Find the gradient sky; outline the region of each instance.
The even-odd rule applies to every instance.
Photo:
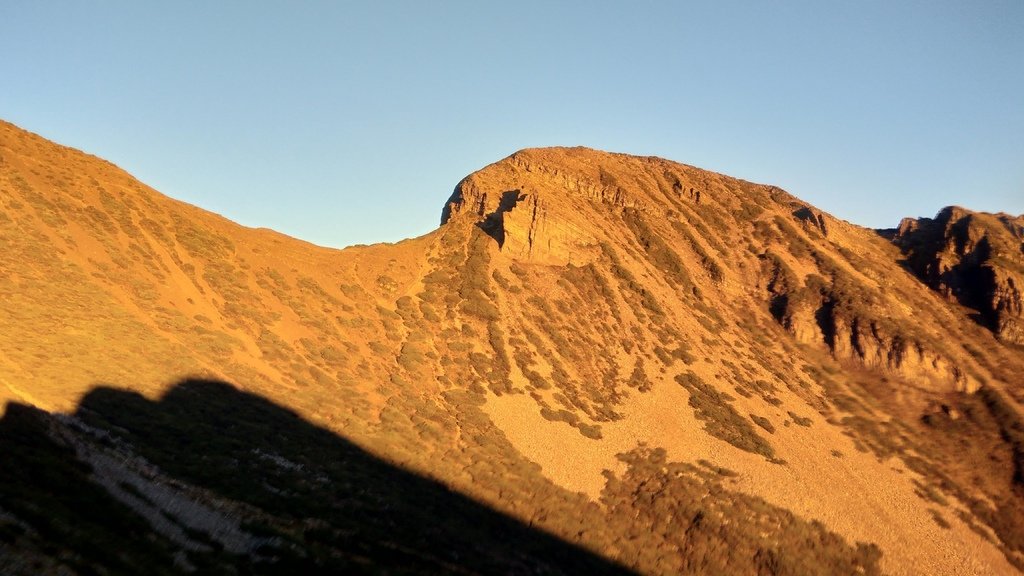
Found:
[[[1024,1],[662,2],[559,1],[189,2],[2,0],[0,9],[0,117],[43,136],[106,158],[162,192],[252,226],[266,226],[322,245],[339,246],[415,237],[437,227],[443,203],[462,176],[527,146],[575,145],[668,158],[750,180],[775,184],[840,217],[870,227],[894,227],[902,216],[930,216],[949,203],[987,211],[1024,212]]]

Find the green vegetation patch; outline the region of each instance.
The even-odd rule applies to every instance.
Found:
[[[705,422],[705,429],[709,434],[743,450],[764,456],[770,459],[775,459],[774,450],[768,442],[757,434],[750,422],[739,414],[730,404],[730,398],[706,383],[690,370],[689,372],[675,376],[676,381],[690,392],[689,405],[694,408],[696,417]]]
[[[691,249],[699,258],[702,266],[713,281],[721,283],[724,279],[724,270],[720,263],[712,256],[705,249],[688,227],[677,220],[671,220],[670,222],[673,227],[687,242]]]
[[[618,457],[629,466],[621,478],[607,472],[608,481],[601,498],[612,518],[626,517],[631,519],[635,531],[649,536],[649,546],[628,550],[630,565],[657,566],[655,572],[669,574],[754,574],[777,575],[817,574],[880,574],[881,551],[873,544],[850,544],[817,521],[808,521],[757,497],[725,489],[717,476],[691,464],[669,462],[663,449],[639,448]],[[717,467],[709,463],[701,464],[713,472]],[[659,555],[662,549],[672,550],[673,554]],[[731,476],[723,468],[720,476]]]
[[[774,434],[775,430],[774,426],[769,419],[755,414],[750,414],[750,417],[754,422],[756,424],[771,434]]]
[[[802,417],[792,411],[788,411],[788,414],[795,424],[805,427],[810,427],[812,423],[811,419],[807,417]]]
[[[646,316],[645,311],[657,322],[662,322],[666,313],[653,294],[626,268],[616,252],[609,244],[602,242],[601,246],[603,253],[610,264],[612,274],[618,281],[623,291],[623,296],[635,315],[640,319]]]
[[[623,220],[634,235],[637,241],[644,250],[644,254],[655,267],[664,273],[669,280],[685,293],[692,293],[695,289],[691,276],[678,255],[665,241],[660,235],[650,228],[639,211],[630,209],[624,211]]]

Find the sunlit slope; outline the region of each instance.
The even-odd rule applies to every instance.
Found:
[[[370,355],[365,342],[378,332],[361,327],[377,314],[375,298],[366,290],[382,290],[375,279],[393,276],[404,279],[417,273],[417,240],[403,244],[409,248],[388,247],[386,257],[374,248],[350,249],[344,256],[270,231],[247,229],[210,213],[160,195],[105,161],[58,146],[4,123],[2,187],[4,321],[14,323],[3,334],[4,361],[14,372],[41,381],[32,392],[42,405],[66,407],[96,382],[123,384],[149,391],[182,373],[205,372],[295,389],[327,374],[336,383],[342,357]],[[362,286],[359,278],[370,278],[371,285]]]
[[[758,572],[1012,573],[1024,550],[1021,486],[1024,433],[1020,420],[1022,353],[998,341],[964,309],[931,290],[902,265],[903,253],[881,234],[834,219],[775,187],[752,184],[672,162],[578,149],[525,150],[465,178],[447,203],[437,232],[398,244],[328,250],[266,230],[252,230],[158,194],[108,163],[4,124],[0,126],[0,396],[67,413],[98,383],[135,390],[155,399],[171,383],[194,374],[224,379],[289,409],[389,461],[430,477],[516,518],[648,574],[697,571]]]
[[[989,570],[972,562],[986,546],[956,518],[977,514],[1002,532],[1012,548],[1020,544],[1019,485],[1014,478],[1022,463],[1018,415],[1008,423],[1002,405],[1020,400],[1020,353],[999,344],[961,308],[951,306],[904,268],[899,250],[878,233],[834,219],[774,187],[757,185],[658,159],[599,153],[582,148],[522,151],[465,179],[451,199],[445,215],[477,221],[503,246],[494,264],[501,290],[500,320],[516,327],[508,341],[530,399],[496,398],[486,408],[520,449],[566,486],[597,495],[604,485],[603,469],[615,467],[616,455],[641,440],[667,449],[670,457],[685,461],[704,459],[742,471],[735,487],[825,522],[853,539],[877,542],[888,555],[882,565],[894,571],[930,570]],[[544,426],[535,409],[546,419],[564,421],[595,442]],[[947,495],[921,500],[941,484]],[[570,444],[581,454],[565,462]]]

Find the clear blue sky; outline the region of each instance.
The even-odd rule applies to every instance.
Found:
[[[931,215],[948,203],[991,211],[1024,212],[1024,1],[663,2],[557,1],[190,2],[4,0],[0,5],[0,117],[59,142],[102,156],[167,194],[252,226],[266,226],[319,244],[337,246],[415,237],[436,227],[443,202],[462,176],[523,147],[578,145],[668,158],[783,188],[840,217],[872,228],[894,226],[903,215]]]

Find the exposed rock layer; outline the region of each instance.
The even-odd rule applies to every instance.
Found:
[[[1002,340],[1024,346],[1024,215],[1015,217],[1004,214],[988,214],[972,212],[958,207],[947,207],[934,218],[904,219],[895,233],[893,240],[907,256],[907,264],[923,281],[946,297],[978,311],[981,320]]]

